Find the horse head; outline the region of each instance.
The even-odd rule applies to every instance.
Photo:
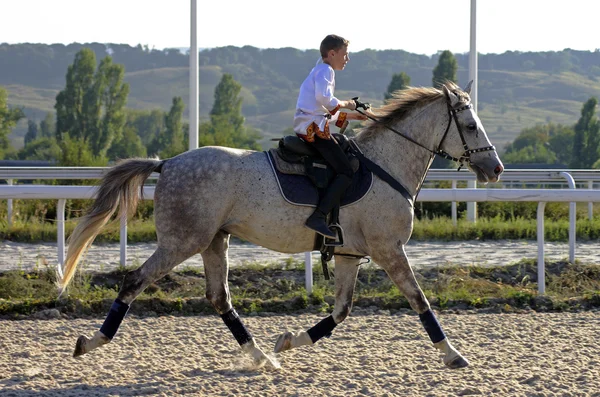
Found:
[[[449,123],[440,143],[438,149],[466,164],[470,170],[476,174],[478,182],[485,184],[489,182],[497,182],[504,168],[495,148],[490,142],[483,126],[471,103],[470,93],[471,81],[463,91],[453,83],[445,83],[442,88],[447,103],[449,118]]]

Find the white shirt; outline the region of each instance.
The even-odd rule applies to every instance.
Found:
[[[311,71],[307,77],[301,85],[294,118],[294,131],[299,134],[306,135],[308,126],[315,122],[319,127],[323,131],[328,120],[325,116],[329,114],[337,108],[339,104],[339,100],[334,96],[335,82],[335,73],[333,69],[330,65],[323,63],[318,63]],[[336,111],[330,120],[335,121],[340,113]]]

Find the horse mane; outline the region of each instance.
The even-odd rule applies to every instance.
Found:
[[[373,109],[373,113],[375,114],[378,121],[377,123],[371,121],[367,123],[360,133],[362,138],[367,138],[374,133],[378,126],[382,125],[387,126],[391,125],[406,117],[408,113],[414,109],[428,104],[444,96],[443,90],[432,87],[408,87],[405,89],[396,91],[392,94],[392,98],[388,99],[382,107]],[[469,95],[463,91],[460,87],[451,81],[444,82],[447,89],[458,96],[460,101],[465,104],[470,101]]]

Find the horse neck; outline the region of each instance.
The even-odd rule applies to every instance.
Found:
[[[403,185],[414,198],[422,184],[433,159],[432,153],[382,126],[373,125],[374,133],[367,136],[366,132],[357,135],[356,141],[366,156],[379,165]],[[425,147],[434,150],[439,144],[448,122],[448,115],[445,102],[438,100],[429,104],[411,111],[406,117],[392,126],[396,130],[420,143]]]

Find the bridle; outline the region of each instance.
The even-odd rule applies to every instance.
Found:
[[[446,101],[449,117],[448,122],[443,136],[437,148],[435,149],[430,149],[412,138],[389,126],[384,124],[374,117],[357,109],[356,111],[378,124],[382,125],[387,129],[428,151],[434,155],[439,155],[447,159],[459,163],[458,171],[463,167],[465,161],[472,165],[470,154],[488,151],[494,151],[495,147],[493,145],[485,147],[473,149],[469,149],[468,145],[465,138],[464,133],[459,123],[458,124],[457,114],[461,112],[472,108],[472,104],[470,103],[456,109],[452,108],[448,99],[446,97]],[[441,149],[443,143],[446,138],[453,120],[454,120],[463,145],[464,151],[459,158],[454,157],[445,151]]]

